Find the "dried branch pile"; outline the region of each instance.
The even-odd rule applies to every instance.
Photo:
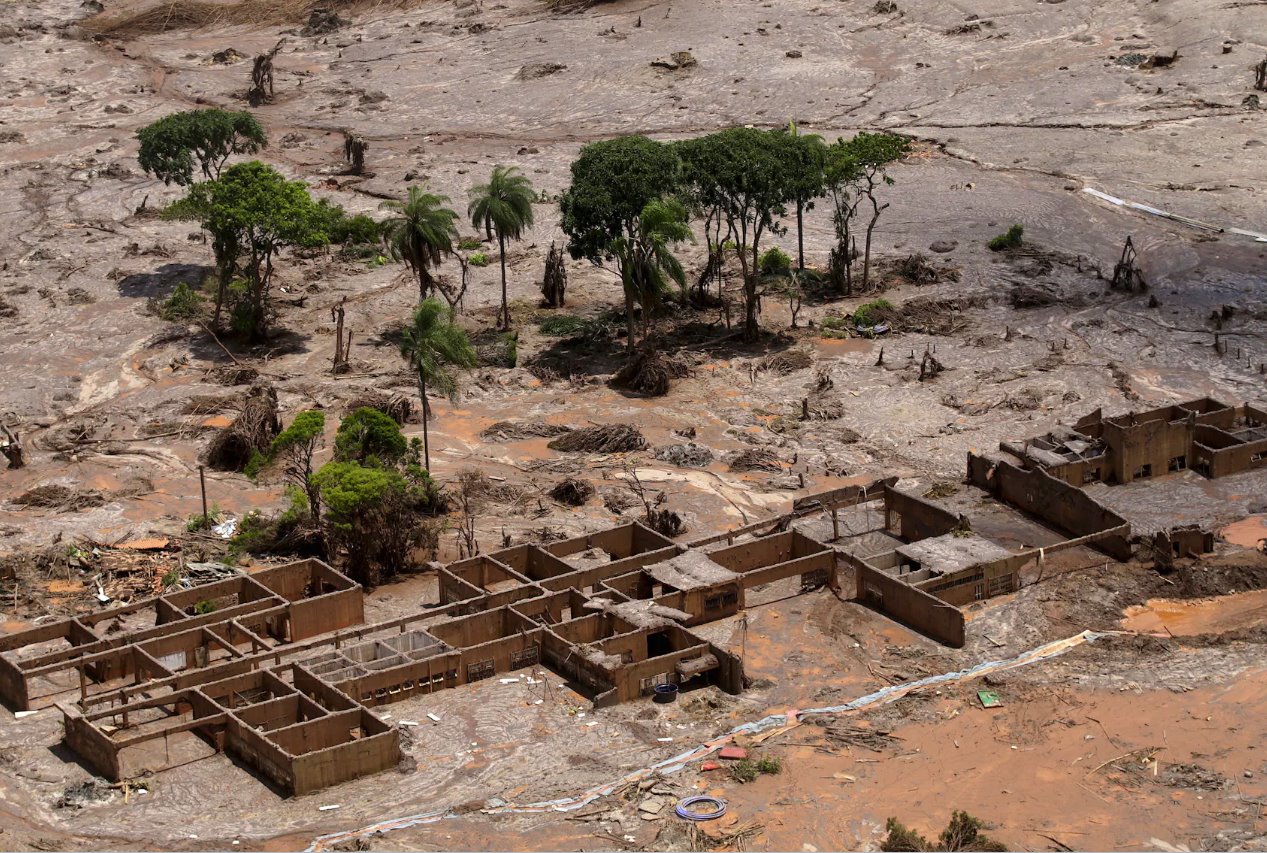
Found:
[[[674,358],[667,356],[654,348],[641,348],[610,381],[613,386],[649,396],[662,396],[668,392],[674,379],[681,378],[690,375],[690,368]]]
[[[566,452],[611,453],[631,452],[647,448],[647,441],[636,428],[626,424],[592,426],[576,430],[552,440],[548,445],[550,449]]]
[[[583,506],[595,493],[595,487],[587,481],[574,478],[568,478],[557,484],[549,493],[552,498],[560,503],[570,506]]]
[[[498,421],[483,430],[479,435],[482,439],[494,441],[516,441],[532,438],[547,437],[551,438],[571,432],[571,428],[566,426],[550,424],[539,421],[514,422],[510,421]]]
[[[792,349],[768,355],[759,363],[759,370],[768,371],[782,375],[810,367],[813,363],[813,358],[806,350]]]
[[[344,407],[345,414],[350,414],[360,408],[368,408],[381,412],[400,424],[418,420],[413,415],[413,405],[411,399],[401,394],[386,395],[378,392],[368,391],[349,400]]]

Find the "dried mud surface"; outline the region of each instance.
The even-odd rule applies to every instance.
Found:
[[[828,138],[883,127],[920,139],[915,156],[895,169],[876,250],[885,262],[952,240],[959,280],[914,286],[884,275],[916,328],[876,341],[817,336],[823,316],[848,312],[872,295],[806,305],[793,332],[786,305],[766,299],[762,324],[785,335],[751,348],[729,340],[717,311],[682,316],[673,344],[696,362],[666,398],[627,397],[607,385],[620,344],[583,351],[536,330],[544,253],[560,236],[556,204],[536,206],[537,226],[508,252],[520,368],[482,368],[465,377],[457,404],[433,399],[434,471],[443,480],[472,464],[516,490],[516,497],[480,523],[482,541],[609,526],[629,468],[701,534],[785,511],[793,497],[851,480],[898,473],[916,488],[960,479],[966,452],[1039,433],[1102,405],[1111,413],[1210,394],[1227,400],[1264,399],[1264,245],[1231,233],[1214,234],[1100,203],[1087,186],[1221,226],[1262,230],[1262,112],[1243,104],[1266,46],[1253,3],[978,0],[946,5],[901,0],[887,15],[865,2],[618,2],[560,16],[534,0],[366,5],[335,33],[300,36],[296,27],[235,26],[90,40],[76,23],[92,12],[76,0],[0,4],[0,418],[21,425],[28,467],[0,473],[0,555],[90,538],[105,543],[178,533],[198,509],[197,457],[229,409],[190,405],[208,394],[229,399],[244,389],[216,384],[212,372],[233,360],[198,328],[163,324],[147,308],[181,281],[197,281],[208,270],[210,250],[190,226],[149,214],[178,195],[136,165],[135,130],[175,109],[243,105],[250,62],[213,63],[227,47],[250,57],[293,29],[277,60],[277,101],[255,111],[273,141],[264,158],[350,211],[377,214],[418,178],[461,205],[495,162],[517,164],[553,200],[584,142],[627,132],[666,138],[790,120]],[[152,792],[125,802],[117,791],[79,808],[56,805],[90,775],[58,746],[61,724],[53,712],[19,720],[0,713],[0,846],[15,849],[301,849],[320,833],[500,796],[517,802],[559,796],[621,775],[743,721],[785,708],[847,700],[892,683],[1011,655],[1087,628],[1120,629],[1129,607],[1177,608],[1197,636],[1126,637],[1008,676],[1000,710],[975,702],[979,682],[887,705],[856,722],[890,731],[893,747],[872,755],[803,726],[761,747],[784,760],[785,772],[745,785],[697,768],[646,791],[604,800],[611,815],[584,821],[477,814],[366,841],[374,849],[691,849],[675,819],[640,819],[638,803],[694,790],[723,790],[736,817],[708,845],[751,849],[874,848],[889,815],[930,834],[965,807],[1016,848],[1254,847],[1267,767],[1255,751],[1265,734],[1259,709],[1266,689],[1259,608],[1220,596],[1263,588],[1261,568],[1245,559],[1167,579],[1080,549],[1022,591],[970,610],[968,646],[951,652],[854,604],[775,588],[738,624],[706,627],[711,639],[744,653],[754,689],[739,698],[709,692],[667,708],[639,702],[578,719],[576,697],[496,684],[435,695],[426,709],[389,708],[395,719],[434,710],[444,723],[418,729],[402,771],[283,801],[220,755],[163,773]],[[386,332],[409,313],[416,286],[400,268],[326,256],[284,260],[279,291],[281,335],[257,351],[230,346],[278,389],[283,416],[318,404],[333,412],[369,390],[414,394]],[[1140,489],[1113,496],[1140,523],[1196,518],[1221,525],[1264,510],[1259,479],[1216,492],[1185,476],[1167,499]],[[581,426],[636,424],[648,450],[611,456],[552,452],[548,438],[484,436],[502,421]],[[280,505],[279,485],[208,474],[208,500],[234,516]],[[610,274],[569,261],[568,313],[596,316],[620,300]],[[1129,234],[1139,248],[1149,294],[1112,293],[1098,271],[1109,271]],[[398,613],[434,598],[434,581],[422,576],[377,591],[370,612]],[[463,323],[492,325],[497,265],[475,270]],[[334,378],[330,306],[347,296],[353,371]],[[370,178],[341,175],[342,129],[368,139]],[[806,251],[811,264],[826,265],[831,223],[824,207],[807,216]],[[578,508],[559,506],[547,492],[569,475],[591,480],[599,494]],[[42,588],[50,610],[83,606],[92,591],[81,580]],[[1036,524],[982,517],[1004,541],[1042,543]],[[769,353],[801,348],[813,364],[786,374],[757,369]],[[659,449],[688,440],[713,454],[701,467],[674,465]],[[995,255],[984,242],[1018,221],[1030,250]],[[1156,71],[1121,65],[1113,58],[1179,49],[1180,60]],[[780,471],[731,472],[738,451],[766,448]],[[72,490],[70,504],[28,505],[13,500],[49,485]],[[947,371],[918,382],[918,356],[933,347]],[[801,401],[827,375],[816,409],[830,415],[800,422]],[[698,64],[670,72],[651,61],[688,49]],[[1230,306],[1217,353],[1210,314]],[[1193,509],[1202,496],[1217,496],[1236,512]],[[1114,758],[1160,746],[1155,765]],[[0,610],[9,631],[35,613]],[[700,244],[682,257],[694,273],[703,265]],[[113,0],[107,15],[125,15],[141,4]],[[556,367],[544,380],[527,366],[540,359]],[[1227,539],[1252,548],[1250,530],[1233,530]],[[949,35],[974,14],[981,29]]]

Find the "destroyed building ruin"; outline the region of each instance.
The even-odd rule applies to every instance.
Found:
[[[187,760],[195,740],[254,769],[285,794],[300,795],[396,766],[401,757],[399,730],[369,709],[527,668],[545,666],[583,689],[597,708],[649,695],[658,684],[713,685],[732,694],[743,690],[742,661],[689,630],[691,626],[735,614],[744,607],[746,589],[799,575],[803,590],[834,581],[834,550],[790,528],[734,545],[732,533],[681,546],[635,522],[620,527],[543,546],[521,545],[440,567],[440,605],[402,618],[365,625],[361,587],[318,560],[291,563],[0,637],[0,698],[15,710],[57,706],[64,716],[66,744],[104,777],[117,781]]]
[[[1135,480],[1190,469],[1212,479],[1267,465],[1267,411],[1248,403],[1235,407],[1207,397],[1168,406],[1106,418],[1099,408],[1071,426],[1025,442],[1002,442],[1000,448],[1021,460],[1026,467],[1038,467],[1074,486],[1094,483],[1125,484]]]
[[[440,600],[408,616],[366,625],[362,588],[320,561],[307,559],[0,636],[0,700],[16,711],[58,706],[64,718],[66,744],[103,776],[116,781],[220,752],[257,771],[285,795],[300,795],[394,767],[401,761],[401,731],[371,709],[520,670],[543,667],[568,680],[598,708],[638,699],[664,684],[711,685],[734,695],[744,690],[743,660],[690,630],[743,611],[754,588],[796,577],[802,592],[827,586],[839,592],[845,570],[861,603],[955,648],[965,644],[964,606],[1021,588],[1022,574],[1062,551],[1086,546],[1120,562],[1139,554],[1157,561],[1210,550],[1212,533],[1189,525],[1145,535],[1082,488],[1085,483],[1122,483],[1188,467],[1216,478],[1260,467],[1267,444],[1267,414],[1260,408],[1201,400],[1109,419],[1096,411],[1067,431],[1001,447],[1013,458],[968,454],[966,478],[1006,511],[1027,519],[1041,539],[1005,543],[975,529],[972,518],[896,488],[894,477],[799,498],[788,515],[680,545],[637,522],[548,544],[523,544],[436,567]],[[864,529],[841,533],[840,511],[861,514]]]

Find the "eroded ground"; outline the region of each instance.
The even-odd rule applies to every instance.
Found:
[[[553,203],[537,206],[537,226],[509,251],[515,324],[520,328],[519,368],[482,368],[465,378],[456,404],[434,399],[434,472],[444,481],[470,465],[505,480],[509,497],[480,520],[486,544],[603,527],[636,508],[616,509],[627,469],[666,494],[694,534],[784,512],[796,496],[851,477],[899,474],[915,487],[959,480],[967,451],[1041,432],[1102,405],[1112,413],[1210,394],[1232,402],[1263,399],[1263,264],[1267,246],[1231,232],[1218,234],[1104,204],[1081,191],[1088,186],[1219,226],[1263,231],[1261,112],[1245,102],[1262,55],[1261,5],[1161,2],[904,2],[878,14],[870,2],[608,2],[580,14],[553,15],[538,2],[422,2],[347,12],[348,25],[329,36],[301,37],[296,24],[127,33],[93,41],[75,22],[92,12],[75,2],[9,3],[0,8],[0,413],[28,442],[28,467],[0,473],[0,549],[173,536],[199,508],[196,460],[242,389],[215,382],[211,370],[244,362],[277,387],[284,416],[318,404],[335,413],[367,390],[415,393],[385,332],[408,315],[417,288],[401,268],[324,255],[286,260],[279,273],[282,332],[270,346],[228,354],[197,328],[162,324],[149,310],[181,280],[196,281],[211,262],[201,237],[189,225],[162,222],[151,212],[178,195],[141,174],[135,162],[134,130],[170,111],[199,104],[241,107],[251,61],[212,62],[229,47],[248,57],[292,30],[279,57],[276,102],[255,111],[273,141],[264,158],[351,210],[379,215],[379,202],[423,177],[461,206],[494,163],[518,164],[551,199],[568,185],[568,164],[586,140],[648,132],[666,139],[742,124],[773,124],[834,136],[884,127],[921,139],[916,155],[896,169],[877,237],[886,298],[909,309],[898,333],[878,341],[820,338],[815,329],[788,330],[791,316],[778,299],[766,299],[762,322],[786,334],[750,348],[729,336],[719,312],[684,313],[669,340],[697,364],[666,398],[626,397],[606,386],[621,344],[570,350],[537,330],[544,251],[561,238]],[[712,637],[744,652],[756,688],[741,697],[702,694],[663,709],[645,702],[579,717],[580,697],[500,683],[437,695],[427,708],[391,707],[396,720],[422,717],[402,772],[285,802],[217,756],[164,773],[149,793],[57,807],[66,789],[89,776],[58,749],[59,721],[50,713],[3,721],[2,847],[305,847],[318,835],[457,806],[462,816],[364,842],[390,848],[689,848],[700,844],[800,850],[875,846],[889,815],[935,835],[955,807],[989,820],[997,837],[1016,848],[1262,845],[1262,613],[1257,570],[1163,578],[1071,551],[1056,575],[971,613],[968,647],[953,653],[823,591],[754,608],[744,631],[737,623],[711,626]],[[744,786],[694,766],[654,787],[601,801],[588,821],[559,816],[492,818],[469,809],[493,798],[520,803],[573,794],[685,749],[735,725],[785,709],[852,699],[889,684],[1015,654],[1086,629],[1146,631],[1176,638],[1132,638],[1083,647],[1004,677],[1001,709],[979,708],[979,680],[902,700],[858,716],[894,736],[877,753],[804,725],[760,746],[783,759],[785,772]],[[1100,497],[1147,526],[1191,521],[1225,525],[1223,547],[1254,547],[1267,504],[1259,480],[1210,484],[1190,474]],[[589,457],[480,436],[496,421],[635,423],[652,448],[645,453]],[[28,624],[43,611],[93,607],[92,560],[84,572],[64,561],[19,575],[7,629]],[[644,800],[722,789],[743,837],[699,840],[670,818],[637,811]],[[110,565],[111,595],[144,595],[180,556],[216,555],[219,543],[174,539],[175,548],[152,556],[130,552]],[[281,487],[209,473],[209,501],[233,517],[279,505]],[[612,274],[577,262],[569,266],[568,312],[595,317],[620,299]],[[1150,291],[1132,296],[1107,290],[1107,276],[1129,234],[1140,251]],[[917,251],[956,269],[959,279],[915,286],[888,272],[890,262]],[[353,373],[332,378],[330,306],[348,296]],[[465,305],[472,329],[491,325],[497,264],[477,270]],[[371,601],[395,613],[435,598],[426,576],[385,587]],[[370,142],[368,179],[341,175],[341,132],[351,127]],[[696,469],[656,458],[688,428],[715,457]],[[97,495],[74,506],[24,507],[11,501],[38,485]],[[578,510],[545,496],[566,475],[591,479],[600,494]],[[822,207],[807,218],[808,261],[825,266],[831,221]],[[752,446],[770,446],[780,471],[732,473],[729,456]],[[994,255],[983,244],[1014,221],[1034,250],[1010,258]],[[798,318],[817,325],[873,296],[807,304]],[[787,373],[753,369],[769,354],[804,349],[813,363]],[[988,535],[1037,544],[1045,533],[999,519]],[[1116,59],[1179,50],[1174,66],[1146,71]],[[699,64],[676,72],[651,66],[651,60],[688,49]],[[931,349],[948,369],[918,381],[918,356]],[[825,418],[799,421],[802,398],[831,379],[816,396]],[[1208,512],[1199,502],[1216,495],[1229,515]],[[106,16],[124,16],[136,5],[110,1]],[[684,251],[689,270],[701,267],[698,245]],[[954,242],[951,252],[930,254],[933,241]],[[536,77],[532,65],[567,66]]]

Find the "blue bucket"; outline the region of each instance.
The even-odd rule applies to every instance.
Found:
[[[678,684],[670,683],[654,686],[653,701],[657,703],[664,704],[675,702],[679,692]]]

